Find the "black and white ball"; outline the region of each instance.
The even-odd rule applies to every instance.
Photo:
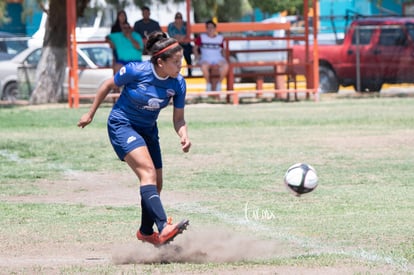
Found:
[[[305,163],[297,163],[289,167],[284,176],[284,181],[286,185],[295,195],[299,196],[303,194],[308,193],[312,191],[317,187],[318,183],[318,179],[316,171],[312,166]]]

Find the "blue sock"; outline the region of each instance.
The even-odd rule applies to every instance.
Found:
[[[141,199],[141,210],[142,208],[141,221],[140,232],[145,235],[152,235],[154,231],[153,229],[154,221],[152,220],[150,215],[149,215],[147,207],[146,207],[143,199]]]
[[[167,217],[161,202],[159,194],[158,194],[156,185],[146,185],[140,187],[141,198],[145,209],[147,210],[148,218],[145,217],[145,224],[147,225],[155,223],[158,229],[158,232],[161,232],[165,225],[167,221]]]

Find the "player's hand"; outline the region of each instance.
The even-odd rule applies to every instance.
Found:
[[[92,122],[92,117],[87,113],[83,115],[80,119],[77,125],[78,127],[83,128],[88,125],[88,124]]]
[[[183,152],[185,153],[189,152],[190,146],[191,148],[191,143],[189,139],[185,137],[184,137],[182,138],[181,139],[181,143]]]

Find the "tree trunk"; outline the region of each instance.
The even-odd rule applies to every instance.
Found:
[[[30,103],[33,104],[37,104],[54,103],[58,101],[63,93],[62,88],[63,82],[65,78],[66,66],[66,49],[56,47],[48,46],[43,47],[42,56],[39,62],[36,72],[36,80],[37,78],[36,86],[31,96]]]
[[[57,0],[50,0],[49,3],[48,19],[47,20],[42,55],[36,71],[37,84],[31,96],[30,103],[33,104],[41,104],[57,102],[62,92],[62,87],[65,77],[67,58],[67,43],[66,14],[66,5],[65,1]]]

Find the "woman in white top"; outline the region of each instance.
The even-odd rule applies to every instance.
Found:
[[[213,90],[221,90],[220,84],[222,80],[226,77],[229,67],[227,62],[223,54],[223,43],[224,39],[222,35],[216,33],[216,24],[212,20],[206,21],[206,26],[207,32],[202,34],[196,38],[195,42],[194,53],[196,60],[198,60],[201,67],[202,72],[207,84],[207,91],[211,90],[211,83],[209,83],[210,75],[210,67],[214,65],[219,65],[220,69],[220,75],[217,87]]]

